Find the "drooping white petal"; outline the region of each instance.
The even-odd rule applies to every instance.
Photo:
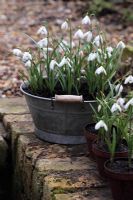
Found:
[[[37,32],[37,34],[46,35],[47,35],[47,30],[45,26],[43,26],[39,28]]]
[[[99,103],[98,107],[98,111],[99,113],[102,107]]]
[[[86,24],[84,25],[89,24],[90,25],[91,24],[91,20],[90,20],[89,16],[85,16],[82,20],[82,24]]]
[[[84,53],[81,49],[81,51],[79,51],[79,55],[82,56],[84,55]]]
[[[123,43],[125,42],[120,41],[117,45],[117,47],[115,48],[123,49],[127,46]]]
[[[61,67],[66,64],[70,67],[71,67],[70,60],[71,59],[67,58],[63,57],[63,58],[59,64],[57,65],[60,67]]]
[[[68,30],[69,27],[67,21],[66,21],[62,23],[61,28],[61,29],[66,30]]]
[[[126,104],[124,107],[126,110],[130,107],[128,106],[133,106],[133,98],[131,98]]]
[[[101,128],[104,128],[107,133],[108,129],[108,128],[106,124],[103,120],[100,120],[97,124],[96,122],[95,129],[98,130]]]
[[[91,41],[93,36],[91,31],[87,31],[89,32],[84,33],[84,38],[86,38],[87,42],[90,42]]]
[[[100,67],[96,69],[95,74],[98,75],[103,74],[107,75],[106,71],[103,66],[100,66]]]
[[[121,112],[122,110],[119,104],[115,103],[114,103],[111,108],[111,112],[113,113],[117,111]]]
[[[117,84],[115,88],[115,90],[118,96],[120,95],[123,90],[123,86],[121,84]]]
[[[125,99],[120,97],[120,98],[117,99],[117,104],[121,106],[122,108],[124,106],[125,100]]]
[[[97,57],[97,53],[90,53],[87,60],[90,61],[92,61],[96,59]]]
[[[75,32],[74,37],[75,38],[79,39],[83,39],[84,38],[84,34],[82,30],[81,29],[77,29],[79,30]]]
[[[28,52],[24,52],[23,55],[22,60],[25,64],[28,60],[32,60],[32,55]]]
[[[46,53],[47,49],[49,51],[53,51],[53,48],[47,47],[49,48],[43,48],[43,52],[44,50]]]
[[[133,82],[133,76],[131,75],[129,75],[125,80],[124,84],[129,84],[127,83],[132,84]]]
[[[112,53],[113,52],[113,48],[110,46],[109,45],[106,49],[108,53]]]
[[[101,35],[99,35],[95,37],[93,42],[97,47],[101,46],[99,45],[103,43],[103,39]]]
[[[32,64],[31,61],[32,60],[28,60],[25,64],[26,69],[27,68],[30,68]]]
[[[16,56],[21,57],[23,54],[21,50],[19,49],[13,49],[13,54]]]
[[[55,65],[59,65],[58,64],[55,60],[51,60],[50,65],[50,70],[54,70]]]
[[[39,48],[43,48],[47,46],[48,44],[48,40],[49,39],[45,38],[41,40],[37,43],[37,44]]]

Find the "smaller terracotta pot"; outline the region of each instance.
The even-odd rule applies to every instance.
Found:
[[[104,164],[109,158],[110,160],[110,153],[106,151],[99,149],[98,145],[95,141],[92,146],[92,150],[95,156],[97,164],[97,167],[100,175],[103,179],[107,179],[106,172],[105,174],[104,168]],[[115,152],[115,157],[121,157],[119,158],[124,157],[128,157],[128,152],[126,149],[125,151],[119,152]]]
[[[112,194],[114,200],[133,200],[133,170],[131,171],[125,171],[123,170],[122,172],[114,170],[109,167],[110,165],[110,160],[107,160],[104,165],[105,171],[106,174],[109,180],[111,188]],[[128,159],[126,158],[118,158],[114,159],[114,163],[116,161],[122,162],[120,163],[127,161],[128,163]]]
[[[95,160],[95,156],[92,150],[92,145],[97,138],[97,132],[94,127],[95,127],[95,123],[91,123],[93,124],[88,124],[84,129],[84,134],[86,138],[87,144],[89,155],[90,158],[94,160]]]

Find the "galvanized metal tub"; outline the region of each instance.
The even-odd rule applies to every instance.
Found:
[[[92,118],[92,113],[93,113],[92,109],[90,105],[91,103],[95,108],[96,102],[94,101],[86,101],[78,103],[56,102],[55,99],[46,98],[35,96],[26,92],[25,89],[27,87],[24,83],[20,87],[21,90],[25,96],[28,106],[34,122],[35,126],[35,133],[37,137],[43,140],[54,143],[65,144],[81,144],[86,143],[85,136],[84,138],[83,130],[84,126],[93,121]]]

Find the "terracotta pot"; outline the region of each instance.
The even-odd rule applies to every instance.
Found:
[[[110,160],[109,160],[107,161],[106,161],[104,166],[105,170],[105,172],[109,180],[112,192],[113,199],[116,200],[133,200],[133,170],[129,172],[130,171],[125,171],[124,173],[124,169],[122,172],[114,170],[109,167],[110,165]],[[128,159],[126,158],[117,158],[113,161],[120,161],[122,163],[126,161],[128,162]]]
[[[94,127],[95,127],[95,123],[90,123],[92,124],[88,124],[84,129],[84,133],[86,138],[87,144],[89,155],[89,157],[94,160],[95,160],[95,158],[94,154],[92,150],[92,145],[97,138],[97,132]]]
[[[92,150],[95,156],[97,164],[97,167],[100,175],[103,179],[107,179],[106,172],[105,174],[104,168],[104,164],[109,158],[110,160],[110,153],[100,149],[99,148],[96,142],[94,144],[93,142]],[[128,152],[126,149],[125,151],[119,152],[115,152],[115,157],[126,157],[128,156]]]

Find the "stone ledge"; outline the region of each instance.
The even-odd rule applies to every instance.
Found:
[[[81,199],[85,200],[87,199],[100,200],[104,200],[106,196],[105,194],[108,193],[108,200],[111,200],[110,194],[106,187],[106,183],[101,180],[98,175],[96,171],[96,163],[90,160],[87,156],[87,149],[86,145],[63,145],[53,144],[39,140],[34,133],[34,126],[30,115],[27,108],[25,107],[25,103],[24,99],[22,100],[23,104],[20,106],[21,98],[13,100],[6,100],[6,104],[0,102],[0,116],[2,116],[5,129],[9,131],[11,140],[12,148],[12,152],[14,172],[14,199],[27,200],[76,200]],[[13,109],[16,107],[16,101],[18,104],[17,110]]]

